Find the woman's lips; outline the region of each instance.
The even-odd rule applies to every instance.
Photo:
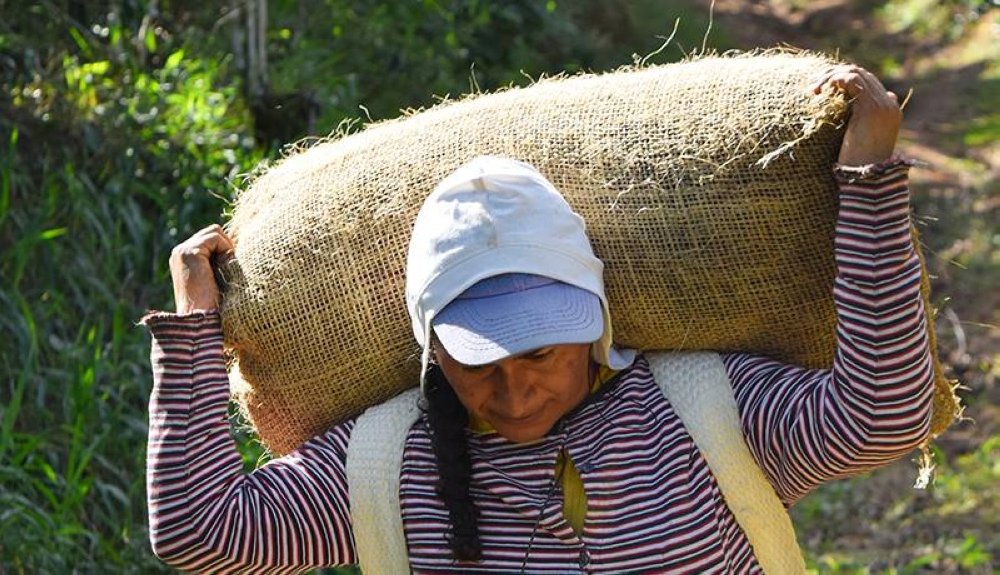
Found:
[[[522,425],[528,423],[530,423],[541,415],[542,411],[540,410],[525,416],[512,417],[494,413],[491,413],[491,417],[494,421],[510,425]]]

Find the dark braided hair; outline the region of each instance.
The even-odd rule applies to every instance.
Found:
[[[480,561],[482,552],[478,528],[479,514],[471,496],[471,464],[465,432],[469,421],[468,412],[438,366],[430,365],[425,377],[425,401],[422,407],[428,421],[439,474],[437,493],[443,500],[449,513],[450,529],[446,536],[454,557],[461,561]]]

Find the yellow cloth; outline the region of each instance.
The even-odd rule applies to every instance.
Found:
[[[574,463],[565,450],[561,450],[557,458],[556,467],[564,494],[563,513],[568,522],[578,536],[582,533],[587,507],[586,495],[582,479]],[[590,394],[595,392],[615,375],[616,371],[601,365],[590,388]],[[470,413],[469,429],[477,433],[488,433],[496,431],[487,422]]]

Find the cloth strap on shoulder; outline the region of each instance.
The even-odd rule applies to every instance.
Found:
[[[720,355],[708,352],[672,353],[659,352],[646,354],[654,378],[705,459],[729,507],[753,548],[755,557],[767,575],[805,574],[805,565],[789,515],[777,495],[750,452],[743,435],[737,406],[731,384]]]
[[[403,527],[399,494],[401,466],[407,434],[420,415],[418,404],[420,389],[412,389],[367,410],[357,420],[349,441],[346,465],[352,528],[357,556],[363,574],[401,574],[410,572],[407,548]]]

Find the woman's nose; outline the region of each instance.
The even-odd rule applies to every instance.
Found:
[[[513,418],[525,415],[530,407],[530,399],[534,392],[534,386],[522,375],[506,370],[501,370],[501,375],[494,386],[492,395],[497,411],[501,411],[503,415]]]

